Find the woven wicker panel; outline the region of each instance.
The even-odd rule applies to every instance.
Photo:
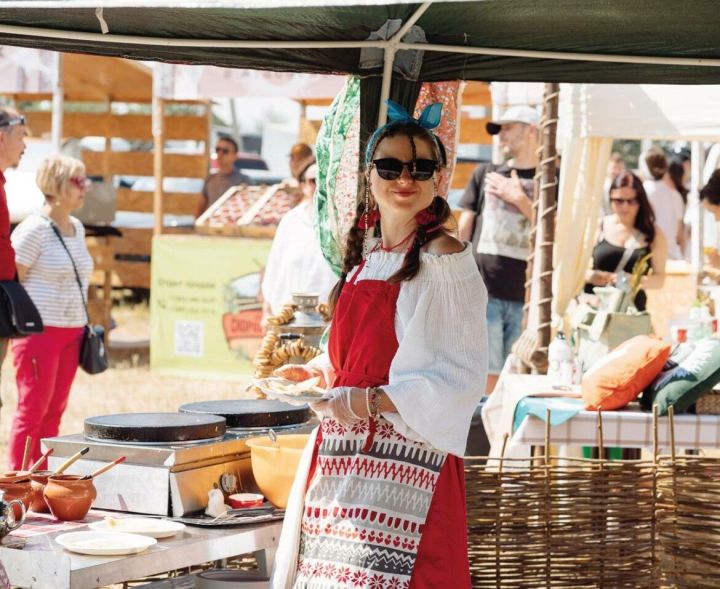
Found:
[[[663,458],[659,461],[657,476],[658,498],[657,523],[658,550],[663,578],[663,586],[679,589],[717,589],[720,585],[720,486],[720,459],[695,456],[682,456],[675,459]]]
[[[696,414],[711,414],[716,415],[720,414],[720,391],[715,390],[707,393],[698,399],[696,403]]]
[[[652,463],[632,462],[600,462],[588,460],[572,460],[564,466],[552,462],[548,465],[515,467],[509,459],[503,472],[486,471],[482,460],[469,459],[465,461],[468,513],[469,555],[474,588],[520,589],[555,588],[597,589],[646,588],[654,586],[654,469]]]

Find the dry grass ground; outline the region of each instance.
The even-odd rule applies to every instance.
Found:
[[[196,401],[247,397],[244,383],[192,380],[185,378],[170,378],[153,374],[149,369],[147,353],[135,351],[123,354],[117,353],[110,369],[103,374],[91,376],[79,370],[72,389],[68,406],[61,424],[61,434],[82,432],[83,421],[86,417],[112,413],[135,412],[176,411],[180,404]],[[7,466],[7,443],[13,414],[16,406],[17,398],[11,352],[2,367],[0,390],[3,406],[0,412],[0,465]],[[113,316],[118,325],[112,336],[120,340],[147,339],[149,332],[149,313],[146,305],[136,305],[135,307],[123,306],[114,311]]]

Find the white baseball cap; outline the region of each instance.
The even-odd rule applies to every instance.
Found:
[[[521,123],[538,126],[540,120],[540,116],[538,112],[535,108],[525,105],[516,105],[510,107],[503,113],[499,119],[488,122],[486,125],[487,132],[493,136],[499,133],[503,124],[514,123]]]

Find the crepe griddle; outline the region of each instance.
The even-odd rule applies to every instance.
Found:
[[[84,434],[86,438],[94,440],[123,442],[158,443],[187,442],[222,437],[226,430],[226,423],[223,417],[208,414],[172,413],[125,413],[100,416],[88,418],[84,421]]]
[[[300,424],[309,420],[311,416],[311,410],[306,406],[297,406],[273,400],[219,400],[217,401],[205,401],[185,404],[179,407],[179,411],[184,414],[215,415],[224,417],[228,428],[268,428]]]

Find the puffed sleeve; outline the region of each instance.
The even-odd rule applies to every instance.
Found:
[[[485,390],[488,364],[488,350],[486,316],[487,291],[478,270],[470,247],[466,246],[462,253],[439,256],[423,254],[420,272],[416,278],[403,284],[397,301],[396,328],[399,346],[390,368],[389,384],[383,387],[399,412],[383,414],[400,433],[413,440],[421,440],[440,450],[460,456],[464,453],[472,415]]]
[[[46,230],[47,222],[37,215],[30,215],[18,225],[11,235],[11,240],[15,253],[16,262],[29,268],[33,266],[39,257],[47,232]]]

